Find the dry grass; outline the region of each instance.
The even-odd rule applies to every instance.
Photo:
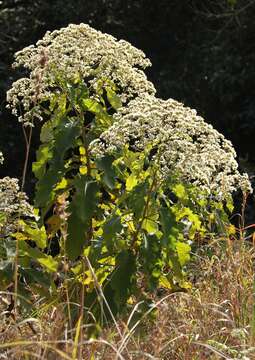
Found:
[[[80,359],[89,360],[102,359],[106,360],[119,359],[130,359],[134,360],[151,359],[179,360],[214,359],[255,359],[255,347],[254,330],[252,324],[254,301],[253,294],[254,272],[254,260],[255,252],[252,244],[245,244],[239,240],[215,242],[201,247],[200,251],[195,256],[188,272],[192,274],[193,289],[187,293],[166,294],[162,299],[154,297],[156,313],[153,322],[149,313],[144,315],[142,319],[135,322],[135,314],[141,305],[137,304],[129,318],[118,322],[118,332],[115,326],[104,330],[98,340],[86,339],[86,325],[84,329],[84,340],[79,345],[79,326],[69,331],[67,321],[61,305],[44,313],[35,319],[23,319],[8,317],[2,312],[0,323],[0,359],[53,359]],[[6,307],[3,302],[2,308]]]

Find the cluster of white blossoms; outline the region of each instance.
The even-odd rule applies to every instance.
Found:
[[[0,213],[5,219],[3,226],[0,224],[1,236],[5,236],[17,230],[18,223],[19,217],[34,217],[33,207],[27,202],[27,197],[25,193],[20,191],[18,183],[18,179],[9,177],[5,177],[0,179]]]
[[[219,199],[239,188],[246,192],[251,190],[247,174],[241,175],[238,170],[238,165],[235,159],[236,155],[231,143],[196,114],[195,110],[185,107],[180,103],[171,99],[166,101],[155,98],[155,89],[152,83],[148,81],[143,71],[146,67],[151,65],[144,53],[123,40],[118,41],[110,35],[102,33],[85,24],[73,25],[51,32],[47,32],[43,38],[37,42],[35,46],[30,46],[16,53],[14,67],[24,66],[30,75],[15,82],[7,94],[9,105],[15,115],[19,116],[19,120],[27,124],[32,124],[34,118],[43,119],[43,113],[40,104],[43,100],[48,99],[56,92],[60,92],[59,79],[71,82],[80,79],[85,82],[90,89],[90,96],[97,98],[98,87],[114,83],[123,106],[114,116],[114,124],[90,145],[91,150],[94,156],[100,156],[122,148],[124,144],[130,144],[135,151],[143,151],[146,145],[150,144],[154,146],[154,156],[152,160],[159,163],[162,177],[166,178],[172,174],[178,174],[184,180],[189,182],[217,195]]]
[[[73,81],[77,77],[83,79],[92,89],[97,87],[99,82],[112,81],[116,85],[119,90],[119,95],[123,103],[142,93],[146,93],[155,94],[155,89],[152,83],[148,81],[143,71],[147,67],[151,65],[150,61],[146,58],[144,53],[136,48],[126,41],[122,40],[117,41],[114,37],[96,30],[85,24],[76,25],[72,24],[67,27],[51,32],[47,32],[43,38],[34,45],[25,48],[15,54],[15,60],[14,67],[23,67],[27,69],[29,73],[29,77],[23,78],[13,83],[12,87],[7,94],[7,100],[15,115],[20,115],[19,120],[29,124],[32,118],[41,118],[40,107],[36,105],[42,100],[50,96],[56,87],[56,75],[61,74],[65,80]],[[22,115],[18,112],[22,107]]]
[[[241,175],[238,170],[238,165],[235,159],[236,155],[231,142],[227,140],[217,131],[193,110],[174,100],[162,100],[149,95],[132,100],[127,107],[122,107],[114,116],[115,121],[113,125],[91,144],[91,150],[94,156],[101,157],[107,153],[112,154],[119,150],[126,144],[131,144],[133,151],[142,151],[149,144],[153,145],[155,150],[152,161],[157,161],[160,165],[161,177],[166,178],[174,174],[179,174],[180,179],[194,184],[221,199],[222,199],[240,187],[244,192],[251,191],[250,183],[246,174]]]

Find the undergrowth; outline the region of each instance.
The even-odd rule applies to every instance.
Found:
[[[230,216],[233,211],[232,193],[241,189],[245,200],[252,188],[247,175],[239,172],[233,145],[192,110],[171,99],[164,101],[156,98],[154,86],[147,79],[143,71],[150,63],[143,53],[129,44],[81,24],[48,33],[34,45],[17,52],[15,65],[25,67],[28,76],[15,81],[7,95],[9,106],[22,124],[26,147],[21,189],[17,180],[6,177],[0,181],[0,359],[65,359],[69,360],[122,359],[178,359],[182,360],[211,359],[252,359],[254,351],[255,320],[253,278],[254,247],[245,236],[243,213],[239,232],[230,222]],[[35,194],[32,206],[23,192],[28,168],[33,130],[41,120],[40,143],[32,169],[36,179]]]
[[[85,324],[83,338],[78,342],[79,323],[68,331],[68,319],[61,304],[50,310],[40,308],[40,298],[37,299],[37,310],[32,318],[24,319],[7,313],[8,293],[2,295],[1,312],[0,359],[76,359],[78,352],[83,360],[102,359],[178,359],[182,360],[209,359],[255,359],[254,326],[253,322],[254,310],[253,288],[254,260],[255,253],[252,244],[245,243],[237,239],[214,239],[208,244],[203,246],[193,257],[189,271],[193,286],[189,291],[170,293],[165,290],[159,291],[152,296],[153,306],[137,318],[137,313],[143,310],[143,303],[131,303],[129,315],[106,327],[97,339],[87,337],[90,324]]]

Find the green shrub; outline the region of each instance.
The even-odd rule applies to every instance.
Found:
[[[165,102],[154,98],[155,90],[141,69],[150,64],[142,52],[124,41],[119,41],[82,24],[49,33],[35,45],[16,53],[16,65],[23,65],[28,71],[28,77],[18,80],[8,92],[8,100],[13,112],[25,126],[35,126],[38,119],[43,121],[40,138],[41,142],[32,168],[37,180],[34,203],[40,217],[37,222],[19,218],[19,228],[11,235],[19,244],[17,253],[20,287],[45,296],[49,300],[79,302],[91,312],[98,322],[104,323],[107,317],[121,313],[134,298],[143,299],[160,285],[173,291],[190,286],[185,280],[185,265],[189,259],[192,241],[197,234],[205,234],[212,222],[220,224],[226,219],[223,201],[230,203],[231,192],[238,186],[249,189],[248,178],[239,174],[231,145],[192,111],[171,100]],[[52,253],[52,243],[58,244],[59,251]],[[212,161],[207,157],[212,151]],[[29,272],[30,279],[23,269]],[[61,283],[60,290],[55,287]]]

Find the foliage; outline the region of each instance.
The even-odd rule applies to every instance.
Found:
[[[254,98],[251,93],[254,86],[253,64],[254,60],[253,42],[255,1],[238,0],[232,10],[228,1],[203,1],[197,0],[175,1],[162,0],[148,4],[146,0],[128,0],[124,2],[120,0],[74,0],[67,1],[61,0],[29,0],[25,1],[4,0],[0,5],[0,49],[1,53],[0,68],[1,113],[0,132],[0,142],[8,160],[1,169],[3,176],[6,172],[11,176],[18,177],[22,171],[23,155],[14,144],[22,142],[22,136],[17,125],[15,126],[9,111],[5,111],[5,94],[11,83],[20,73],[12,72],[11,65],[14,52],[40,39],[46,31],[66,26],[70,23],[87,23],[100,30],[129,41],[146,52],[154,64],[153,68],[149,70],[149,78],[157,87],[159,96],[165,99],[171,97],[197,109],[204,118],[233,142],[238,155],[250,160],[254,158],[253,140],[254,136]],[[28,175],[29,182],[25,185],[30,194],[33,190],[33,179],[31,171]],[[35,150],[38,143],[35,135],[33,144]]]
[[[220,357],[248,360],[253,359],[255,350],[251,324],[254,304],[253,294],[254,272],[254,247],[250,244],[235,237],[219,239],[216,236],[197,250],[196,255],[189,265],[189,274],[195,287],[187,293],[179,292],[171,294],[162,289],[156,294],[152,295],[152,307],[145,313],[142,302],[137,302],[132,305],[127,316],[121,317],[116,325],[111,324],[100,334],[100,338],[88,340],[85,333],[78,346],[81,350],[80,359],[113,359],[113,358],[138,360],[150,357],[165,359],[216,359]],[[43,309],[39,300],[35,306],[37,312],[26,320],[20,315],[15,322],[4,316],[0,318],[0,347],[1,355],[13,360],[20,360],[26,357],[30,359],[54,359],[58,357],[71,360],[77,346],[76,328],[72,327],[71,331],[65,331],[68,320],[61,303],[54,306],[54,311],[49,308]],[[6,305],[0,303],[1,312],[5,310]],[[142,313],[141,319],[136,317]],[[59,347],[60,341],[64,346]],[[8,298],[3,295],[2,299]]]
[[[43,121],[40,136],[41,143],[37,151],[33,171],[37,179],[34,203],[40,219],[33,220],[24,218],[22,212],[18,210],[17,229],[6,235],[3,243],[5,248],[3,258],[4,264],[10,269],[14,261],[13,273],[5,269],[1,288],[7,288],[14,278],[16,291],[43,295],[48,302],[66,301],[67,309],[72,319],[84,317],[83,307],[87,309],[86,316],[94,318],[101,325],[126,309],[132,301],[148,298],[150,293],[162,286],[174,291],[190,287],[185,278],[185,267],[190,258],[191,244],[196,236],[205,234],[213,222],[216,227],[226,218],[224,204],[216,201],[215,192],[195,187],[187,176],[180,177],[173,168],[162,177],[161,151],[166,153],[168,148],[160,148],[156,131],[152,132],[152,139],[146,134],[142,148],[135,146],[140,134],[134,136],[110,153],[106,151],[99,156],[92,151],[96,140],[104,141],[104,135],[114,129],[116,123],[121,125],[120,117],[129,102],[140,101],[144,97],[153,97],[155,90],[141,69],[150,63],[142,52],[127,43],[96,31],[82,23],[48,34],[34,46],[26,48],[16,54],[16,65],[24,65],[28,72],[27,76],[15,82],[8,93],[8,100],[13,111],[25,125],[36,126],[36,119]],[[185,117],[179,109],[178,103],[170,102],[176,110],[174,122]],[[170,149],[174,141],[170,137],[161,139]],[[81,302],[81,314],[75,314],[76,308],[70,305]],[[210,136],[208,145],[215,146]],[[199,143],[199,139],[194,138],[190,143]],[[147,121],[153,123],[154,119],[148,116]],[[187,155],[180,147],[184,160]],[[137,112],[133,111],[131,117],[137,117]],[[160,108],[155,114],[160,119]],[[215,166],[215,177],[220,170]],[[228,143],[222,147],[227,151]],[[172,135],[178,125],[171,130]]]

